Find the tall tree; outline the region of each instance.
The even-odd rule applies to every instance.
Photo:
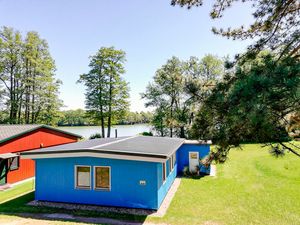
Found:
[[[194,117],[195,112],[199,109],[198,102],[203,101],[204,97],[208,95],[211,89],[216,85],[216,81],[222,76],[224,70],[223,67],[223,61],[217,57],[212,55],[207,55],[200,60],[196,57],[192,57],[185,62],[174,57],[167,61],[168,62],[159,69],[158,69],[154,77],[154,82],[148,85],[146,91],[143,95],[141,96],[147,100],[146,107],[151,106],[156,108],[153,120],[154,127],[161,136],[171,136],[175,135],[185,139]],[[169,127],[169,132],[166,131],[166,127]]]
[[[5,27],[0,31],[0,80],[4,87],[4,103],[7,107],[9,112],[9,123],[38,123],[55,124],[54,120],[58,118],[57,112],[62,105],[62,103],[58,96],[58,90],[61,82],[55,78],[55,64],[49,52],[49,48],[47,42],[39,37],[38,33],[34,32],[28,32],[24,41],[20,33],[11,28]]]
[[[54,78],[55,64],[49,52],[48,46],[47,42],[39,37],[38,33],[34,32],[28,32],[25,40],[23,53],[24,61],[25,90],[23,105],[24,107],[24,114],[25,123],[32,123],[43,122],[49,124],[55,124],[59,117],[58,115],[59,109],[62,105],[62,102],[58,99],[59,91],[59,86],[61,85],[61,81]],[[46,111],[48,115],[45,115]]]
[[[220,82],[213,91],[212,95],[207,98],[204,105],[199,111],[193,129],[193,138],[212,138],[217,147],[217,151],[212,154],[213,158],[219,161],[224,161],[230,149],[234,146],[239,146],[242,141],[253,141],[267,144],[271,146],[274,153],[282,154],[287,150],[292,152],[296,155],[300,156],[300,147],[292,144],[284,143],[289,140],[287,127],[288,123],[287,116],[291,113],[300,110],[300,67],[299,61],[294,58],[289,57],[278,61],[276,57],[271,53],[267,52],[261,52],[256,58],[239,63],[235,68],[234,73],[227,73],[223,82]]]
[[[17,115],[20,106],[19,103],[21,100],[24,89],[23,84],[23,79],[21,74],[22,64],[20,55],[22,50],[22,39],[21,34],[17,31],[13,30],[12,28],[4,27],[0,32],[0,66],[1,70],[0,79],[4,85],[6,89],[7,99],[8,99],[7,103],[9,106],[9,119],[10,123],[17,123]]]
[[[218,150],[215,155],[217,159],[222,155],[226,156],[231,147],[239,145],[242,141],[250,136],[256,141],[266,142],[271,141],[276,141],[280,144],[275,146],[268,142],[272,147],[272,152],[280,154],[288,150],[299,156],[300,147],[295,145],[291,147],[282,142],[282,138],[287,137],[287,117],[299,111],[299,81],[300,35],[300,0],[272,0],[268,1],[262,0],[216,0],[210,15],[213,19],[221,18],[225,10],[237,2],[252,3],[254,21],[246,28],[242,26],[232,29],[212,28],[213,33],[237,40],[254,39],[253,43],[242,56],[238,56],[236,62],[227,64],[233,73],[232,77],[227,75],[223,82],[219,83],[213,91],[213,95],[208,98],[203,108],[199,111],[194,131],[199,134],[195,137],[202,137],[210,133],[218,145]],[[171,4],[189,8],[202,5],[203,0],[171,0]],[[272,51],[269,55],[265,56],[264,50]]]
[[[155,107],[159,106],[161,109],[164,108],[168,111],[165,111],[166,115],[166,123],[169,128],[169,134],[171,138],[174,133],[174,129],[177,125],[176,115],[176,111],[179,107],[180,95],[182,92],[184,79],[183,81],[182,62],[176,57],[172,57],[167,63],[157,70],[154,79],[154,84],[149,84],[145,93],[141,96],[148,100],[147,106],[155,106]]]
[[[121,77],[125,72],[124,66],[125,58],[125,52],[121,50],[117,50],[113,47],[105,48],[107,47],[102,47],[91,59],[89,66],[91,70],[86,74],[81,74],[78,82],[83,83],[86,87],[86,106],[89,116],[98,122],[100,119],[102,137],[105,137],[105,125],[108,126],[107,136],[110,137],[110,131],[113,120],[121,117],[125,114],[129,107],[128,97],[129,99],[129,90],[128,83]]]

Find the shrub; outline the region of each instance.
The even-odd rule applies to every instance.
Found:
[[[141,135],[144,136],[153,136],[153,133],[151,132],[142,132]]]
[[[96,134],[92,134],[89,138],[90,140],[93,139],[102,138],[102,135],[99,133],[94,133]]]

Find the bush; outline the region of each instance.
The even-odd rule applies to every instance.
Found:
[[[151,132],[142,132],[141,135],[144,136],[153,136],[153,133]]]
[[[102,138],[102,135],[99,133],[94,133],[96,134],[92,134],[89,138],[90,140],[93,139]]]

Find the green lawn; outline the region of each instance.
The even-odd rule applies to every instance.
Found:
[[[151,219],[151,221],[164,222],[175,224],[200,224],[204,223],[213,224],[272,224],[285,225],[300,224],[300,158],[288,153],[284,158],[274,158],[269,154],[267,149],[261,149],[260,145],[256,144],[246,144],[243,150],[235,150],[231,151],[229,160],[225,164],[217,166],[217,178],[206,177],[199,180],[189,179],[183,179],[180,187],[165,217],[161,219]]]
[[[275,158],[270,155],[266,149],[261,149],[260,145],[256,144],[246,144],[244,150],[232,150],[229,156],[229,160],[224,165],[217,165],[217,177],[206,177],[199,179],[182,179],[181,185],[177,192],[165,217],[161,218],[148,217],[145,221],[172,224],[204,224],[208,225],[223,224],[272,224],[285,225],[300,224],[300,158],[288,153],[284,158]],[[62,210],[58,210],[47,208],[25,206],[24,204],[33,199],[33,194],[31,193],[12,201],[0,205],[0,213],[5,214],[24,212],[38,213],[53,212],[62,212]],[[144,220],[145,218],[137,216],[103,213],[79,211],[63,211],[64,212],[84,216],[99,216],[133,220]]]
[[[0,205],[3,201],[4,202],[15,197],[16,196],[23,195],[21,194],[27,193],[31,191],[33,191],[34,187],[34,181],[32,180],[15,186],[14,187],[7,190],[3,191],[0,192]]]

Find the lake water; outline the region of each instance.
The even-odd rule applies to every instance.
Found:
[[[117,129],[118,137],[125,136],[131,136],[139,134],[143,132],[149,132],[151,127],[147,124],[137,124],[133,125],[117,125],[112,127],[111,132],[111,137],[115,137],[115,129]],[[59,127],[59,129],[63,130],[83,136],[84,138],[88,138],[93,134],[97,133],[101,133],[101,127],[99,126],[75,126],[71,127]],[[107,129],[105,129],[106,133],[107,135]]]

